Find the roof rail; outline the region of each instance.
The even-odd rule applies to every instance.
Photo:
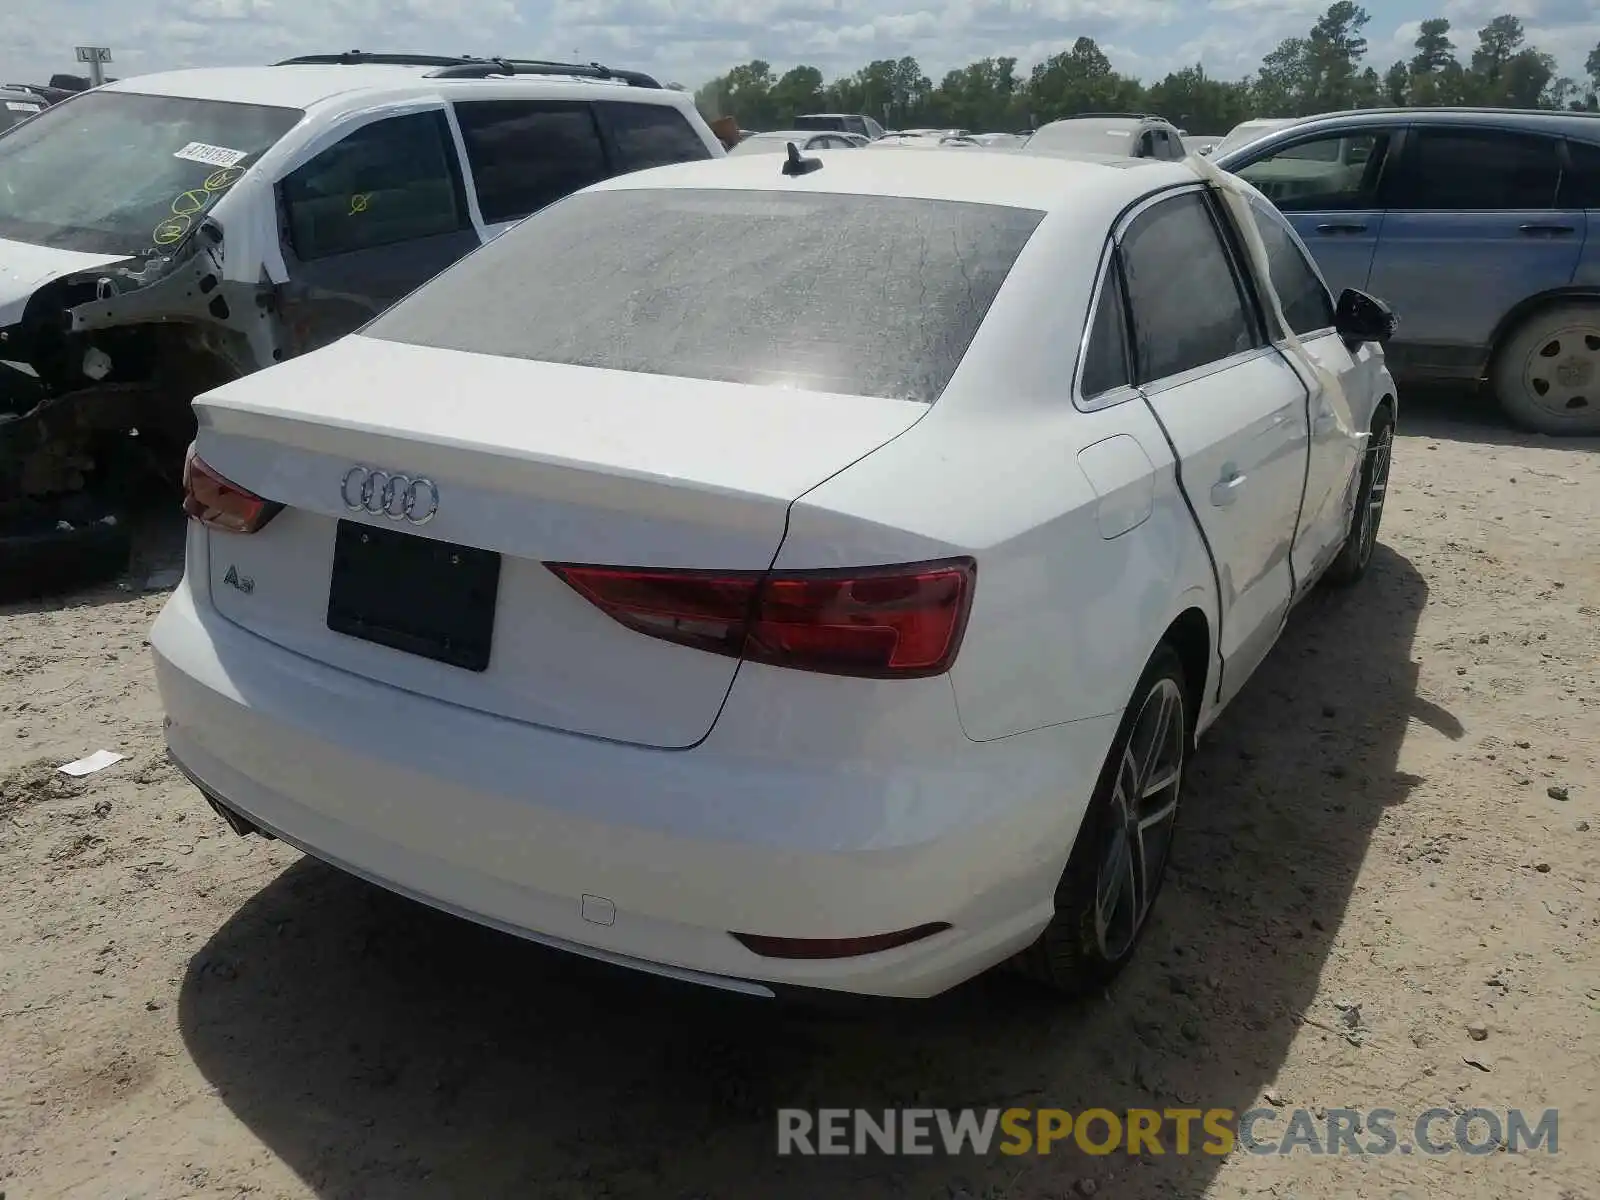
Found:
[[[273,65],[390,65],[430,67],[427,78],[446,79],[469,79],[495,76],[532,75],[567,76],[619,82],[631,86],[660,89],[662,85],[653,77],[639,72],[609,68],[597,62],[583,64],[499,57],[430,55],[426,54],[376,52],[353,50],[344,53],[304,55],[284,60]]]
[[[1081,112],[1073,113],[1064,119],[1135,119],[1139,120],[1152,119],[1156,115],[1146,112]]]
[[[610,68],[598,62],[579,64],[540,60],[494,58],[447,65],[430,72],[428,78],[455,79],[482,78],[494,75],[539,75],[568,76],[618,82],[637,87],[661,89],[662,85],[653,77],[636,71]]]
[[[358,49],[336,54],[313,54],[294,57],[278,62],[272,65],[391,65],[441,67],[484,61],[472,56],[449,56],[403,53],[368,52]]]

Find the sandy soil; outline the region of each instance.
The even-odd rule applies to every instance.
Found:
[[[1600,953],[1600,446],[1524,438],[1432,402],[1404,414],[1390,510],[1374,573],[1354,594],[1315,596],[1200,754],[1189,790],[1179,855],[1140,960],[1106,996],[1065,1008],[1001,977],[921,1005],[818,1011],[751,1002],[609,971],[451,920],[340,875],[277,844],[233,837],[164,761],[144,635],[163,598],[134,582],[57,604],[0,611],[0,1187],[5,1197],[813,1197],[1059,1198],[1066,1196],[1600,1198]],[[1369,1159],[1228,1157],[777,1160],[773,1111],[777,1106],[1004,1105],[1297,1107],[1560,1107],[1560,1155]],[[131,760],[77,783],[52,768],[103,746]]]

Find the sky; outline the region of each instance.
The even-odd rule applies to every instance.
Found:
[[[10,0],[0,7],[0,81],[41,82],[55,71],[81,72],[73,53],[80,43],[110,46],[113,77],[188,66],[261,63],[296,54],[359,48],[577,59],[644,70],[693,88],[734,65],[762,57],[780,71],[799,62],[815,65],[830,79],[876,59],[914,55],[935,83],[950,69],[988,55],[1014,55],[1023,70],[1083,35],[1095,37],[1118,70],[1148,80],[1197,61],[1216,77],[1247,76],[1283,37],[1304,34],[1329,0]],[[1600,42],[1600,0],[1367,0],[1369,63],[1381,72],[1396,59],[1409,57],[1421,18],[1448,16],[1464,62],[1480,27],[1498,12],[1522,17],[1533,43],[1556,56],[1562,73],[1582,78],[1585,55]]]

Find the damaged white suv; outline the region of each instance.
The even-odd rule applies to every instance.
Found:
[[[641,74],[590,64],[352,52],[295,59],[272,66],[191,70],[126,79],[71,98],[0,137],[0,590],[46,591],[102,566],[115,572],[128,551],[114,514],[155,475],[179,487],[184,451],[195,431],[190,398],[221,383],[336,340],[520,218],[595,181],[633,170],[725,153],[688,95]]]

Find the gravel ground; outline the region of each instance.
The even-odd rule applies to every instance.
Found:
[[[0,610],[0,1195],[7,1197],[763,1197],[1078,1197],[1599,1198],[1600,920],[1600,445],[1524,438],[1435,401],[1407,406],[1385,532],[1372,575],[1353,593],[1316,595],[1196,759],[1173,873],[1138,961],[1107,995],[1063,1007],[1006,978],[989,978],[926,1004],[795,1008],[694,990],[573,960],[436,914],[345,877],[278,844],[234,837],[163,760],[145,634],[164,597],[132,582],[61,603]],[[1561,1154],[1367,1158],[1225,1156],[777,1159],[773,1110],[779,1106],[998,1105],[1046,1106],[1388,1107],[1412,1115],[1434,1106],[1561,1109]],[[79,782],[52,768],[104,746],[131,758]]]

